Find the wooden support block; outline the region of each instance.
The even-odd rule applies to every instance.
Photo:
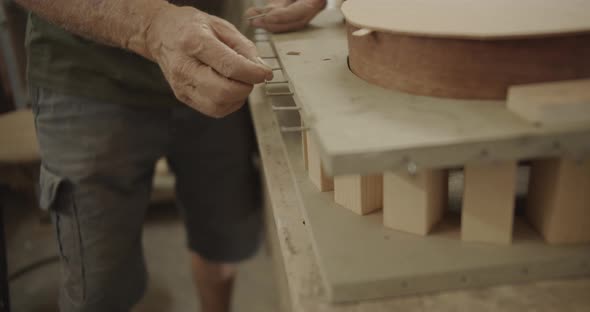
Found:
[[[517,161],[507,161],[502,163],[465,165],[465,184],[464,188],[461,229],[461,236],[463,241],[470,241],[509,244],[512,240],[514,216],[514,209],[516,192],[517,170]]]
[[[345,207],[358,214],[363,215],[367,214],[382,208],[383,202],[383,175],[377,175],[362,176],[358,175],[345,175],[343,176],[338,176],[334,178],[334,194],[335,202]]]
[[[395,173],[389,172],[384,175],[384,194],[383,211],[384,225],[390,228],[421,235],[426,235],[441,218],[447,205],[448,197],[448,172],[444,170],[426,170],[413,175],[406,173]]]
[[[530,221],[543,236],[548,243],[573,243],[590,242],[590,158],[580,162],[567,159],[546,159],[534,161],[532,165],[527,204],[527,215]]]
[[[321,192],[325,192],[330,191],[334,189],[334,185],[333,178],[328,176],[325,172],[322,165],[318,148],[316,143],[309,132],[310,131],[306,131],[306,143],[308,171],[308,175],[311,181]]]
[[[549,124],[590,122],[590,79],[584,79],[559,82],[514,86],[509,89],[507,104],[508,109],[529,121],[541,124]]]

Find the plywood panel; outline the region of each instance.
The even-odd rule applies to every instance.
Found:
[[[397,172],[387,172],[384,176],[384,192],[383,221],[385,226],[393,229],[416,234],[424,235],[428,234],[434,225],[441,219],[447,204],[447,197],[448,175],[446,171],[442,170],[427,170],[416,174],[412,174]]]
[[[522,0],[517,1],[507,0],[482,1],[460,0],[347,0],[342,6],[342,10],[348,22],[358,27],[390,32],[435,37],[450,37],[482,39],[507,38],[535,36],[548,36],[566,33],[590,32],[590,2],[582,0],[554,1]]]
[[[509,109],[525,119],[538,124],[554,125],[572,123],[590,123],[590,79],[568,81],[515,86],[511,87],[508,94],[507,105]]]
[[[382,208],[383,204],[383,175],[377,175],[364,176],[356,175],[346,175],[344,176],[338,176],[334,178],[334,198],[335,202],[352,211],[358,214],[363,215],[367,214]]]
[[[512,240],[517,174],[517,163],[513,161],[499,163],[466,165],[465,170],[465,185],[464,189],[461,228],[462,241],[470,241],[509,244]]]
[[[590,160],[577,161],[569,159],[546,159],[533,162],[531,173],[527,210],[527,214],[532,224],[536,227],[549,243],[577,243],[590,241]]]

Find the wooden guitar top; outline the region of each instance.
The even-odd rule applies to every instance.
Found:
[[[342,11],[348,23],[359,28],[367,28],[373,30],[418,36],[478,39],[482,40],[491,39],[548,36],[590,32],[590,1],[586,0],[444,0],[346,0],[342,6]]]

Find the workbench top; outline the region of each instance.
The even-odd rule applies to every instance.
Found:
[[[302,157],[300,132],[281,133],[280,127],[291,127],[301,125],[297,111],[273,111],[272,106],[295,106],[292,97],[270,97],[265,94],[265,86],[256,86],[250,97],[250,105],[258,141],[265,183],[267,223],[267,232],[278,280],[281,286],[282,311],[308,312],[315,311],[333,312],[438,311],[540,311],[587,311],[590,306],[590,278],[544,282],[454,291],[426,295],[402,297],[343,304],[331,304],[321,278],[318,262],[315,255],[303,204],[310,194],[298,187],[295,176],[302,174],[295,171],[293,164],[295,159]],[[300,38],[309,32],[291,35]],[[284,36],[283,41],[288,42]]]

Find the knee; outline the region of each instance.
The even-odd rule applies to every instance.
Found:
[[[197,275],[199,279],[214,283],[220,283],[232,280],[235,277],[237,269],[235,264],[229,263],[223,263],[211,261],[206,259],[202,257],[193,251],[192,256],[192,266],[193,272]]]

